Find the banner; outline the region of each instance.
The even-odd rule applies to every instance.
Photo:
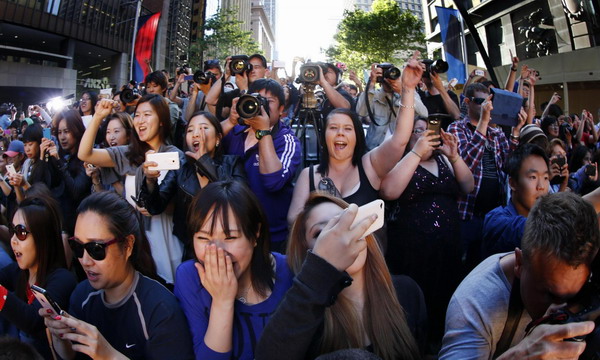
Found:
[[[449,81],[453,78],[458,79],[458,84],[464,84],[467,76],[465,68],[466,59],[463,59],[462,43],[463,33],[459,17],[459,11],[455,9],[444,8],[436,6],[436,10],[440,27],[441,37],[447,61],[449,65],[449,69],[447,75]]]
[[[160,12],[155,14],[141,17],[139,18],[138,29],[135,43],[134,52],[133,79],[139,83],[144,81],[145,77],[149,74],[150,70],[149,65],[145,62],[151,59],[153,45],[156,35],[160,14]]]

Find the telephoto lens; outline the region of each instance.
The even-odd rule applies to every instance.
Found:
[[[382,63],[377,65],[377,67],[382,69],[383,75],[384,76],[379,76],[376,81],[380,83],[382,83],[384,78],[392,80],[394,80],[398,79],[401,75],[401,70],[390,63]]]
[[[242,74],[247,71],[251,71],[252,70],[252,66],[249,62],[249,60],[248,56],[244,55],[235,55],[237,56],[232,56],[230,62],[230,70],[233,75]]]
[[[211,72],[204,72],[201,70],[199,70],[194,73],[193,77],[193,81],[198,84],[209,84],[211,80],[214,80],[215,78],[214,74]]]
[[[267,99],[263,97],[257,93],[252,93],[241,96],[238,101],[236,106],[236,110],[240,117],[237,122],[241,125],[245,125],[244,120],[252,118],[260,114],[261,110],[260,109],[261,104],[265,109],[268,116],[269,114],[269,110],[268,103]]]
[[[301,66],[300,70],[300,74],[299,77],[301,82],[306,83],[315,83],[319,81],[319,68],[318,70],[319,65],[317,64],[312,63],[308,63],[306,64]]]
[[[122,103],[126,105],[136,100],[136,95],[132,89],[127,88],[122,91],[119,96]]]

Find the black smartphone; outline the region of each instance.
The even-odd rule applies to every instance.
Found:
[[[46,290],[36,285],[31,285],[31,289],[33,293],[36,298],[44,308],[53,310],[55,313],[60,315],[63,314],[63,310],[60,307],[49,295]]]
[[[561,156],[559,156],[555,158],[550,162],[552,163],[559,164],[557,165],[561,168],[566,164],[566,160],[565,157]]]
[[[585,175],[590,176],[595,176],[596,172],[596,165],[590,164],[586,166],[585,171]]]

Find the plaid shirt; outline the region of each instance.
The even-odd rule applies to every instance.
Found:
[[[472,129],[467,115],[463,119],[456,121],[449,125],[448,132],[457,136],[459,141],[458,146],[459,153],[473,174],[475,185],[474,189],[470,194],[460,196],[458,202],[461,219],[468,220],[472,218],[476,200],[481,184],[483,172],[483,157],[487,143],[493,146],[498,178],[501,185],[500,191],[504,192],[506,176],[502,170],[506,158],[510,152],[516,148],[518,141],[514,140],[509,141],[503,132],[500,128],[488,127],[487,132],[487,138],[479,132]]]

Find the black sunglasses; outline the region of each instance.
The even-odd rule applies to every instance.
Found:
[[[22,224],[14,225],[11,224],[9,227],[9,230],[11,237],[15,234],[18,240],[22,241],[26,240],[27,236],[27,235],[31,232],[26,229],[26,226]]]
[[[115,243],[120,240],[116,238],[105,242],[96,242],[94,241],[83,244],[77,238],[73,237],[68,240],[71,249],[77,258],[82,258],[84,250],[85,249],[91,258],[98,261],[104,260],[106,256],[106,248],[110,245]]]
[[[474,102],[475,104],[480,105],[486,100],[486,98],[470,97],[470,100]]]

